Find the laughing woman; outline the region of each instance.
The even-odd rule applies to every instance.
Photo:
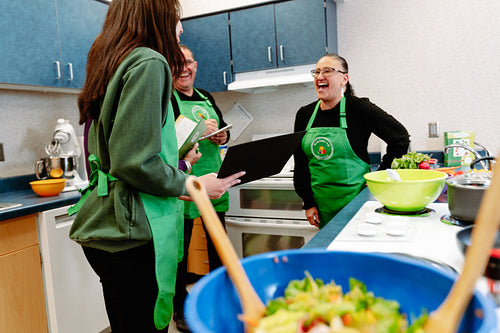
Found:
[[[302,148],[295,153],[294,187],[297,193],[303,200],[307,218],[310,224],[322,228],[348,203],[362,190],[365,183],[363,175],[370,171],[370,161],[368,151],[368,140],[372,133],[387,143],[387,151],[382,160],[380,169],[388,168],[394,158],[400,157],[407,153],[410,141],[408,132],[402,124],[367,99],[356,97],[349,82],[348,65],[345,59],[335,54],[328,54],[320,59],[312,73],[318,100],[298,110],[295,120],[295,132],[307,130],[302,142]]]

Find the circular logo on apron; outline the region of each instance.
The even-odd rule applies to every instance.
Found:
[[[330,158],[333,154],[334,148],[333,150],[333,146],[331,142],[328,138],[323,137],[319,137],[315,139],[314,139],[312,143],[311,144],[311,151],[314,157],[319,160],[326,160]]]
[[[193,106],[192,110],[191,111],[194,118],[198,120],[203,118],[204,120],[210,119],[208,111],[199,106]]]

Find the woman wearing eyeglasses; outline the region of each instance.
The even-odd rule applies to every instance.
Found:
[[[322,228],[348,203],[362,190],[365,183],[363,175],[370,171],[370,161],[368,151],[368,140],[372,133],[387,143],[387,151],[380,164],[380,169],[389,168],[392,160],[407,153],[409,145],[409,135],[404,126],[393,117],[365,98],[356,97],[354,91],[349,82],[348,65],[345,59],[335,54],[327,54],[318,61],[315,69],[311,71],[314,78],[314,83],[318,100],[299,109],[295,119],[295,132],[306,130],[307,132],[303,139],[301,148],[295,154],[294,186],[297,193],[303,200],[307,218],[310,224]]]

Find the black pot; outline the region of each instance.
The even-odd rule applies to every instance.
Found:
[[[498,251],[500,250],[500,231],[498,231],[493,245],[493,249],[490,256],[487,266],[485,270],[484,275],[495,280],[500,280],[500,259],[498,255]],[[468,248],[471,244],[471,236],[474,226],[467,226],[458,232],[456,236],[460,248],[465,255]]]
[[[474,172],[456,176],[451,178],[446,181],[447,187],[447,195],[450,214],[455,218],[461,221],[473,223],[476,217],[482,197],[485,191],[489,186],[491,178],[491,172]]]

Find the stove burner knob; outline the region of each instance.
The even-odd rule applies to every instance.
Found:
[[[372,224],[378,224],[382,223],[382,219],[383,220],[381,215],[376,213],[368,213],[367,215],[366,213],[365,220],[366,222]]]
[[[377,233],[376,227],[373,226],[366,223],[363,223],[358,225],[358,234],[362,236],[368,237],[372,237],[376,235]]]
[[[407,227],[399,223],[390,223],[387,227],[386,232],[388,235],[395,236],[402,236],[406,235],[407,231]]]

